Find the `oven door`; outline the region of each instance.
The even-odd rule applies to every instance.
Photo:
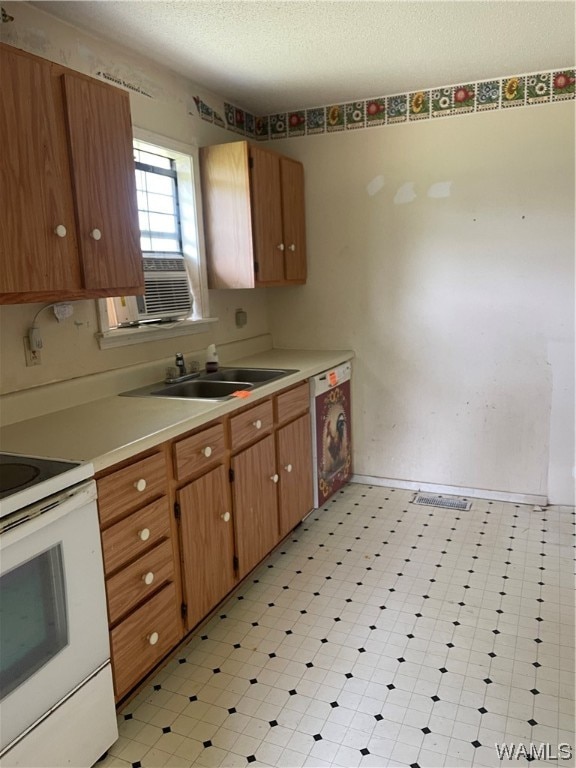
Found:
[[[2,533],[0,537],[0,694],[1,750],[44,715],[109,658],[109,648],[103,568],[96,502],[95,482],[90,481],[49,500],[56,505]]]

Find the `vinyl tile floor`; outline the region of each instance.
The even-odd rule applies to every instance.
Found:
[[[304,521],[249,577],[177,654],[118,715],[120,736],[99,768],[212,767],[277,766],[283,768],[306,766],[408,766],[412,768],[523,765],[536,761],[559,766],[574,765],[574,758],[564,759],[574,744],[574,509],[567,507],[539,507],[474,499],[470,511],[415,505],[412,492],[351,484]],[[500,760],[495,744],[517,750]]]

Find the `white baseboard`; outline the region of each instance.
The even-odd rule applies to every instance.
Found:
[[[409,481],[371,476],[354,474],[351,479],[352,482],[369,485],[382,486],[407,490],[420,491],[459,496],[469,498],[476,498],[522,504],[529,504],[543,506],[547,506],[548,500],[545,495],[514,493],[507,492],[428,483],[415,481]]]

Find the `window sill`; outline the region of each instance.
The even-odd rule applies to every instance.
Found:
[[[179,321],[169,325],[155,326],[144,326],[133,328],[119,328],[96,334],[100,349],[106,349],[168,339],[198,333],[208,332],[211,325],[219,320],[211,317],[198,320],[187,320]]]

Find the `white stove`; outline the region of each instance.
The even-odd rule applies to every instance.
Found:
[[[111,668],[103,565],[96,499],[96,485],[91,464],[47,459],[2,453],[0,458],[0,677],[0,765],[4,768],[61,768],[65,766],[86,767],[93,765],[117,738],[117,731]]]

